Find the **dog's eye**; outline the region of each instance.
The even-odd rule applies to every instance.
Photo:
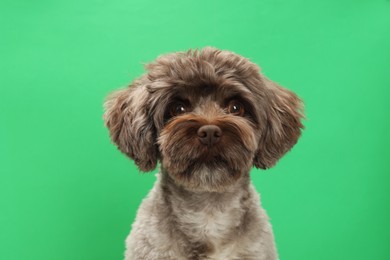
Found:
[[[238,101],[237,100],[233,100],[231,101],[230,101],[227,107],[228,112],[231,114],[239,116],[243,116],[245,112],[244,106]]]
[[[187,112],[187,107],[182,103],[177,103],[172,105],[170,110],[170,114],[173,118],[173,116],[177,116],[181,114],[183,114]]]

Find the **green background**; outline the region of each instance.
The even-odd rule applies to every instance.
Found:
[[[155,177],[153,173],[143,174],[111,144],[102,120],[102,103],[108,92],[126,85],[143,72],[143,65],[163,53],[210,46],[231,50],[249,58],[260,65],[267,76],[294,91],[304,100],[307,118],[302,138],[292,151],[284,157],[276,167],[268,171],[252,170],[253,181],[262,195],[263,203],[271,218],[281,259],[286,260],[390,259],[390,179],[389,175],[390,50],[390,0],[284,1],[279,0],[243,1],[140,1],[119,0],[53,1],[1,0],[0,9],[0,260],[95,260],[122,259],[125,238],[141,201],[153,184]]]

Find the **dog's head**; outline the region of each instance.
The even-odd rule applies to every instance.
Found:
[[[159,159],[163,169],[180,185],[192,190],[220,191],[237,181],[243,174],[247,174],[252,166],[264,169],[271,167],[296,143],[301,133],[302,103],[295,94],[279,86],[260,74],[258,67],[247,59],[228,51],[223,51],[208,47],[201,50],[175,53],[162,56],[146,66],[148,72],[133,82],[130,87],[113,93],[106,101],[104,119],[113,141],[121,151],[133,159],[141,171],[149,171],[155,168]]]

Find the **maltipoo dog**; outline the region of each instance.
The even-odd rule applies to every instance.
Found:
[[[155,185],[141,205],[126,244],[125,260],[196,260],[205,259],[228,260],[273,260],[277,258],[272,229],[258,195],[250,181],[250,171],[253,166],[263,169],[271,167],[296,143],[301,133],[302,103],[295,94],[271,81],[259,72],[259,67],[245,58],[232,52],[208,47],[201,50],[174,53],[161,56],[146,66],[147,73],[134,81],[130,87],[115,92],[106,100],[104,119],[112,140],[122,152],[132,159],[142,172],[152,171],[160,161],[160,169]]]

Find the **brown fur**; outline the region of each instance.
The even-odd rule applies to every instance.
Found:
[[[297,142],[301,132],[302,103],[294,93],[279,86],[261,74],[258,67],[247,59],[228,51],[222,51],[210,47],[199,50],[163,55],[146,66],[148,72],[135,81],[129,88],[117,91],[109,97],[106,103],[104,118],[112,139],[121,151],[133,159],[142,172],[155,169],[158,159],[161,163],[161,176],[147,201],[142,204],[128,242],[127,259],[166,259],[200,259],[212,259],[223,256],[228,250],[233,250],[230,259],[275,259],[272,234],[265,213],[261,208],[249,180],[249,172],[252,166],[264,169],[271,167]],[[223,207],[227,208],[226,219],[216,217],[213,225],[218,226],[226,222],[226,226],[219,236],[213,230],[205,231],[204,237],[200,227],[195,230],[188,229],[197,221],[225,212]],[[197,132],[199,128],[206,125],[213,125],[221,128],[222,135],[215,144],[209,147],[200,142]],[[158,243],[147,232],[157,232],[162,237],[172,240],[175,245],[159,245],[169,253],[159,252],[151,242]],[[245,113],[241,115],[236,115],[229,112],[228,103],[235,99],[244,107]],[[186,110],[184,114],[174,115],[170,112],[178,101]],[[266,247],[262,253],[252,248],[251,243],[261,243]],[[188,212],[197,209],[200,218],[188,219]],[[146,231],[138,228],[147,223],[151,226]],[[256,240],[249,243],[244,236]],[[154,217],[158,223],[149,223]],[[245,244],[235,246],[238,241]],[[158,212],[157,216],[148,211]],[[268,236],[260,229],[267,230]]]

